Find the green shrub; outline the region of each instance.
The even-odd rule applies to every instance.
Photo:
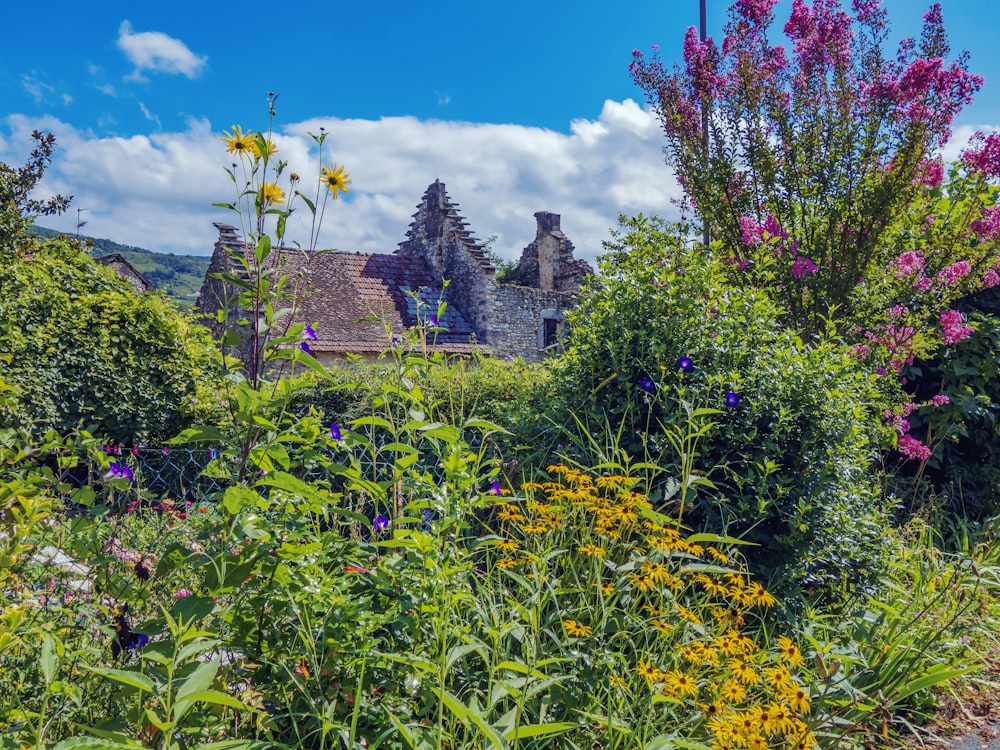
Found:
[[[27,426],[36,436],[52,428],[64,434],[84,426],[124,445],[167,437],[186,425],[195,413],[208,405],[213,389],[208,385],[219,360],[216,349],[205,333],[158,295],[140,294],[110,270],[90,260],[82,250],[64,241],[45,241],[23,256],[10,254],[0,271],[0,350],[4,355],[2,374],[19,395],[14,404],[0,410],[0,426]]]
[[[781,325],[782,312],[762,291],[728,286],[720,264],[686,247],[677,227],[641,217],[625,221],[625,234],[609,244],[600,275],[586,290],[581,308],[574,318],[566,356],[554,365],[554,422],[572,426],[575,414],[587,434],[618,431],[621,446],[633,456],[649,459],[666,471],[661,481],[661,505],[684,498],[689,509],[683,521],[742,537],[761,546],[747,555],[761,573],[781,576],[787,584],[829,587],[842,583],[871,583],[885,552],[881,539],[887,520],[872,469],[880,423],[876,413],[880,397],[874,383],[840,343],[826,336],[804,341]],[[687,460],[704,480],[680,493],[675,485]],[[696,443],[681,440],[699,429],[704,434]],[[585,445],[579,432],[567,444]]]

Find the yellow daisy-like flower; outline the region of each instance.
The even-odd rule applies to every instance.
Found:
[[[254,146],[255,134],[251,133],[244,133],[240,126],[234,124],[232,127],[232,132],[224,131],[224,136],[219,139],[226,144],[227,151],[231,154],[240,156],[251,155],[254,151]]]
[[[510,558],[501,558],[497,563],[498,567],[502,569],[511,569],[516,567],[520,564],[517,560]]]
[[[795,685],[794,690],[790,689],[784,690],[784,696],[794,712],[805,715],[809,713],[811,705],[811,698],[807,690],[803,686]]]
[[[578,546],[577,551],[591,557],[596,557],[603,558],[606,554],[605,550],[600,546],[592,544],[586,544]]]
[[[674,631],[674,626],[667,622],[661,619],[653,619],[650,623],[657,631],[664,635],[669,635]]]
[[[333,199],[337,199],[340,192],[347,193],[351,182],[350,175],[344,172],[345,167],[333,163],[332,167],[328,166],[323,167],[321,171],[320,180],[321,184],[325,185],[332,195]]]
[[[271,205],[285,204],[285,195],[283,189],[274,183],[264,182],[261,186],[262,203],[266,206]]]
[[[603,595],[608,596],[614,593],[614,584],[606,583],[598,581],[595,584],[600,590]]]
[[[745,700],[747,693],[746,689],[742,683],[736,680],[728,679],[723,684],[719,692],[719,698],[724,701],[734,703],[740,703]]]
[[[751,601],[755,604],[760,606],[769,607],[776,605],[776,598],[757,582],[751,582],[747,588],[746,592]]]
[[[787,707],[776,703],[771,703],[767,707],[762,715],[763,723],[765,732],[769,735],[784,734],[791,732],[794,728],[794,723]]]
[[[758,685],[761,681],[761,677],[750,665],[739,659],[730,659],[726,664],[739,681],[745,685]]]
[[[520,548],[520,545],[517,541],[508,539],[500,539],[494,544],[500,549],[505,552],[513,552]]]
[[[784,636],[779,636],[777,640],[778,648],[782,659],[792,668],[802,667],[804,664],[803,656],[797,646],[788,638]]]
[[[567,634],[572,637],[585,637],[590,635],[592,631],[591,627],[571,619],[563,620],[563,627]]]
[[[277,148],[271,140],[263,139],[268,157],[272,156],[277,152]],[[263,155],[260,146],[256,138],[252,142],[251,149],[254,155],[260,159]]]
[[[691,676],[680,670],[673,670],[663,674],[665,686],[664,690],[667,694],[681,697],[690,696],[696,696],[699,691],[697,683]]]

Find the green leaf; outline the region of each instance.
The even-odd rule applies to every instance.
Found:
[[[258,711],[260,710],[248,705],[236,698],[220,691],[216,690],[203,690],[191,693],[186,696],[186,700],[192,703],[204,703],[220,705],[240,710]]]
[[[97,737],[73,737],[62,740],[53,747],[52,750],[142,750],[146,747],[140,743],[132,743],[124,744]]]
[[[112,681],[132,687],[151,694],[155,692],[155,687],[151,678],[139,672],[122,670],[109,668],[93,667],[85,665],[81,665],[84,669],[100,675]]]
[[[166,441],[166,444],[171,445],[206,441],[211,442],[222,443],[226,442],[225,436],[218,428],[210,426],[198,426],[180,431],[179,435]]]
[[[542,724],[522,725],[506,732],[503,737],[508,741],[511,740],[529,738],[543,738],[550,737],[570,731],[574,729],[578,728],[579,724],[568,722],[556,722]]]
[[[40,664],[46,685],[50,685],[53,681],[57,672],[59,659],[56,650],[56,646],[51,636],[46,635],[42,645],[40,657]]]

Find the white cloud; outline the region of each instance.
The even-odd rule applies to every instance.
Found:
[[[158,129],[162,129],[162,124],[159,117],[150,112],[150,111],[143,102],[139,102],[139,106],[142,113],[146,119],[156,124]]]
[[[46,95],[54,93],[55,88],[36,77],[31,75],[24,75],[22,78],[22,86],[34,100],[36,104],[41,103],[46,97]]]
[[[482,124],[398,117],[374,120],[319,118],[287,126],[276,135],[279,156],[289,162],[288,171],[302,175],[302,191],[311,195],[318,166],[316,147],[307,133],[327,129],[323,162],[345,163],[353,181],[349,199],[328,204],[320,246],[354,251],[392,252],[404,237],[414,211],[429,183],[440,178],[479,239],[497,235],[494,249],[503,256],[515,259],[535,235],[535,211],[561,213],[563,230],[576,247],[577,256],[594,261],[621,213],[676,215],[671,201],[680,191],[662,156],[663,137],[654,115],[628,100],[606,102],[598,119],[574,121],[569,134],[515,125]],[[44,183],[46,191],[75,195],[73,206],[88,209],[88,233],[156,250],[201,254],[209,253],[216,237],[213,221],[235,222],[236,216],[210,204],[234,199],[233,184],[223,171],[232,161],[219,139],[222,130],[201,119],[189,122],[186,131],[125,138],[98,137],[53,119],[40,120],[11,115],[0,135],[27,149],[32,128],[48,129],[57,135],[57,150]],[[289,238],[306,243],[310,226],[303,205],[290,223]],[[76,210],[71,216],[43,220],[42,224],[72,232]],[[0,151],[0,160],[9,161],[16,156]]]
[[[118,46],[135,67],[135,71],[125,80],[145,81],[141,71],[148,70],[183,75],[190,79],[195,78],[201,71],[207,61],[207,57],[196,55],[182,42],[161,32],[132,32],[130,21],[124,20],[119,29]]]

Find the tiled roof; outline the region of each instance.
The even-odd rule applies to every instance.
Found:
[[[312,323],[318,338],[309,345],[316,352],[378,352],[389,348],[392,337],[418,324],[418,314],[426,321],[437,309],[439,300],[448,300],[445,291],[436,283],[422,258],[395,255],[331,252],[307,253],[299,250],[282,248],[273,252],[269,259],[281,273],[293,275],[285,291],[291,291],[297,274],[302,271],[302,287],[294,317],[295,322]],[[448,304],[440,322],[445,329],[436,333],[434,348],[457,353],[468,353],[475,349],[473,330],[456,305]]]

